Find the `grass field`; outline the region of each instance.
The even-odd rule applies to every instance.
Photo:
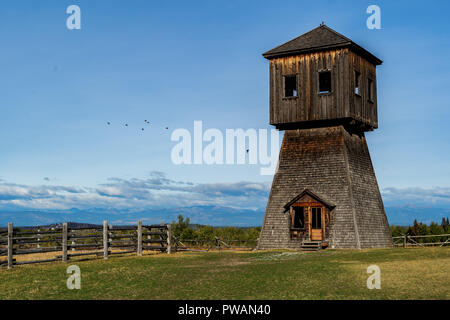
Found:
[[[325,250],[317,252],[307,253],[292,251],[224,252],[160,254],[140,257],[132,256],[113,257],[108,260],[73,261],[68,264],[77,264],[81,269],[81,290],[68,290],[66,286],[67,276],[66,272],[67,264],[59,263],[19,266],[11,270],[0,269],[0,299],[450,299],[450,248],[427,248],[407,249],[399,248],[356,251]],[[381,290],[370,290],[366,288],[367,266],[377,264],[381,270]]]

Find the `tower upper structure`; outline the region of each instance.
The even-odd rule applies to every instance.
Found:
[[[270,68],[270,124],[275,125],[279,130],[292,129],[299,129],[343,125],[359,131],[370,131],[378,128],[376,74],[376,67],[383,62],[371,53],[344,36],[321,23],[320,26],[263,54],[269,60]]]

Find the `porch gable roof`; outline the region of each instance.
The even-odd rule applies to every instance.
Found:
[[[308,189],[304,189],[301,193],[296,196],[284,206],[285,212],[289,210],[290,206],[297,202],[300,199],[306,195],[308,195],[317,201],[321,203],[330,210],[334,208],[336,206],[324,200],[320,197]]]

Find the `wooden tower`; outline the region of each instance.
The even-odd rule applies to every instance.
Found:
[[[285,131],[277,170],[274,177],[258,245],[259,249],[282,248],[305,248],[309,246],[340,248],[368,248],[392,246],[392,240],[385,212],[364,133],[378,128],[377,108],[376,68],[382,61],[349,39],[322,24],[317,28],[263,54],[270,62],[270,124]]]

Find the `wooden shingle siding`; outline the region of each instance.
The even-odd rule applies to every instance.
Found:
[[[350,100],[351,116],[358,121],[368,124],[374,129],[378,128],[377,106],[376,83],[376,67],[360,56],[352,52],[349,53],[350,61],[350,66],[349,66],[351,73],[350,75],[352,92],[350,92]],[[355,82],[354,72],[356,71],[360,72],[360,96],[354,94]],[[373,80],[373,102],[369,101],[368,90],[368,79]]]
[[[258,246],[259,249],[282,248],[301,248],[301,241],[289,239],[289,211],[285,212],[284,206],[296,196],[306,189],[310,190],[321,197],[325,201],[336,206],[329,212],[329,221],[326,225],[324,242],[328,243],[331,248],[363,248],[386,247],[392,246],[392,240],[389,228],[364,134],[357,134],[349,132],[342,126],[320,128],[285,131],[279,159],[279,167],[274,177]]]
[[[324,211],[322,230],[323,241],[332,248],[367,248],[392,246],[392,239],[364,133],[378,128],[376,74],[376,68],[382,61],[344,36],[323,25],[263,54],[269,61],[270,83],[270,123],[285,132],[277,171],[274,177],[258,246],[260,249],[279,248],[302,248],[302,240],[310,240],[311,224],[304,230],[291,229],[292,217],[292,207],[297,200],[307,204],[313,199],[323,205]],[[298,96],[293,95],[292,78],[295,74]],[[359,91],[356,95],[355,71],[359,76]],[[288,98],[286,94],[284,78],[289,77]],[[321,237],[316,228],[315,240]],[[308,193],[312,199],[301,198]],[[321,85],[319,73],[324,78]],[[331,82],[327,73],[320,72],[330,72]]]

